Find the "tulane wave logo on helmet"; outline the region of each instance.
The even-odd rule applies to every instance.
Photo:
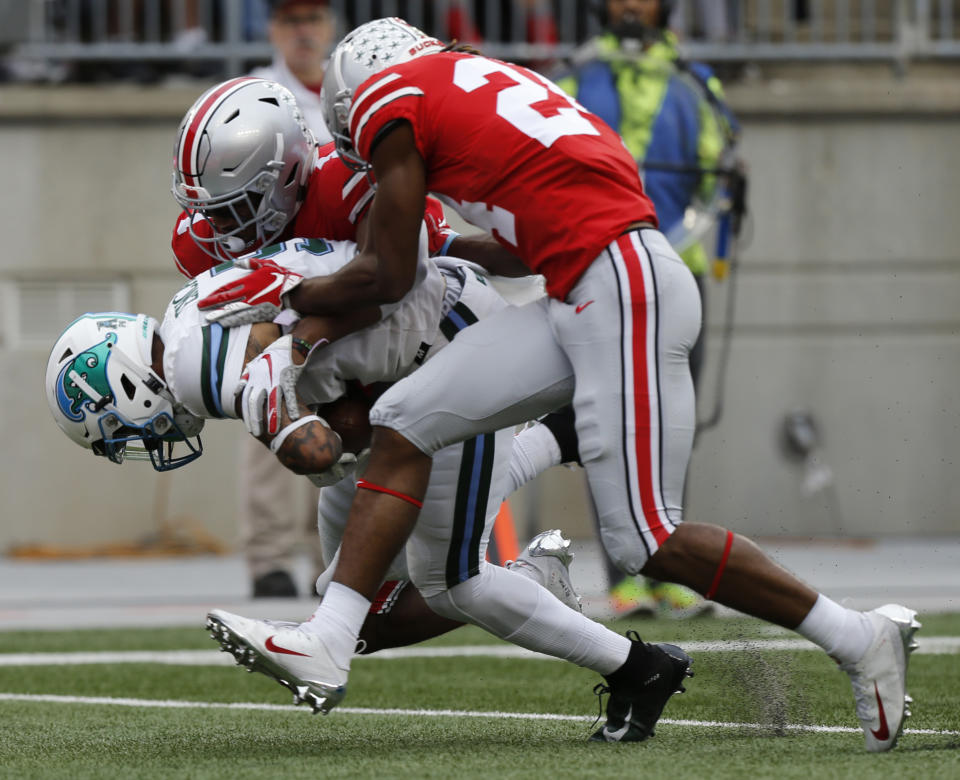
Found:
[[[57,383],[57,402],[60,409],[66,417],[74,421],[81,421],[86,415],[85,406],[93,411],[94,403],[82,389],[69,376],[74,370],[101,396],[112,396],[106,370],[111,345],[117,342],[117,334],[112,332],[107,334],[105,340],[79,354],[61,369]]]

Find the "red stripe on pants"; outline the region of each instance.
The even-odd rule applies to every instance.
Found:
[[[652,454],[653,450],[652,423],[654,414],[659,428],[659,408],[651,406],[650,377],[648,370],[647,344],[648,330],[646,293],[643,275],[642,262],[634,246],[633,240],[637,237],[637,232],[630,232],[616,240],[622,254],[629,284],[632,328],[629,334],[632,339],[630,352],[633,360],[634,435],[634,446],[638,472],[637,476],[641,497],[642,512],[647,525],[658,545],[667,540],[671,534],[663,526],[657,504],[658,491],[654,490]]]

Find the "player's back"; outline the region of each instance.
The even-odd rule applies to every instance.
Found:
[[[223,405],[232,402],[243,367],[250,326],[224,328],[217,324],[208,324],[203,313],[197,307],[198,300],[248,272],[234,266],[233,261],[226,261],[186,281],[168,305],[159,330],[165,347],[163,362],[165,377],[175,397],[196,415],[210,419],[233,415]],[[260,250],[259,256],[270,258],[304,276],[314,276],[332,273],[347,263],[356,253],[356,245],[351,242],[330,242],[319,239],[295,239]]]
[[[561,298],[604,247],[634,221],[656,222],[653,206],[643,193],[636,165],[617,134],[546,78],[522,67],[467,53],[443,52],[414,59],[373,76],[356,91],[350,116],[351,136],[360,155],[368,160],[377,133],[393,120],[407,120],[413,128],[416,144],[427,166],[427,188],[459,212],[469,222],[487,230],[547,280],[549,293]]]

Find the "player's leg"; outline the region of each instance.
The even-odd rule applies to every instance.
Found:
[[[550,410],[569,397],[571,382],[570,365],[557,345],[537,301],[529,307],[505,308],[459,333],[455,340],[411,375],[393,385],[370,410],[374,432],[370,458],[351,508],[334,577],[312,619],[302,627],[322,638],[322,682],[317,688],[325,706],[334,706],[341,697],[359,633],[375,595],[392,560],[400,552],[414,526],[430,480],[431,454],[451,443],[474,437],[476,433],[510,426]]]
[[[421,516],[407,544],[409,571],[430,607],[451,620],[467,621],[519,646],[576,663],[610,678],[652,682],[644,686],[630,725],[614,728],[617,740],[637,741],[648,736],[666,701],[679,688],[690,661],[678,648],[672,657],[659,648],[617,634],[566,605],[543,586],[517,572],[485,563],[485,552],[501,498],[497,486],[507,481],[513,435],[508,431],[485,434],[435,453],[433,473]]]
[[[440,616],[428,607],[415,587],[410,587],[405,551],[401,551],[390,565],[384,580],[373,599],[359,634],[360,653],[367,654],[386,648],[410,645],[443,634],[463,624]],[[351,477],[321,490],[317,511],[317,527],[326,565],[324,572],[316,580],[316,592],[323,597],[331,581],[339,559],[338,553],[351,504],[356,494],[355,480]]]
[[[910,610],[893,611],[893,615],[849,611],[826,598],[774,562],[749,540],[715,525],[681,522],[683,486],[695,422],[687,354],[696,336],[699,317],[698,300],[693,279],[659,232],[642,230],[622,236],[588,272],[571,296],[571,307],[553,307],[558,336],[577,371],[577,390],[574,401],[581,455],[598,508],[604,545],[623,570],[683,584],[742,612],[794,629],[818,644],[850,670],[869,749],[885,750],[893,746],[904,714],[906,658],[915,623]],[[879,697],[863,680],[884,679],[887,720],[878,737],[866,724],[876,723]],[[584,343],[583,330],[597,334],[597,341]],[[609,301],[607,291],[616,290],[617,300]],[[582,302],[592,298],[596,302],[583,309]],[[586,323],[575,318],[590,315]]]

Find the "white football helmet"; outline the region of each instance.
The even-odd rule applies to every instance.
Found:
[[[397,17],[390,17],[373,20],[354,29],[334,49],[326,70],[321,96],[322,113],[327,127],[335,141],[337,150],[344,163],[354,170],[365,170],[370,166],[355,151],[350,135],[349,116],[354,93],[368,78],[387,68],[425,55],[440,52],[444,47],[443,43]]]
[[[271,243],[295,216],[305,196],[307,182],[316,162],[317,146],[292,93],[280,84],[263,79],[243,77],[229,80],[206,91],[187,112],[178,129],[174,151],[172,194],[189,218],[191,237],[204,251],[220,261],[237,255]],[[194,228],[198,218],[206,218],[213,229],[213,236],[200,235]]]
[[[157,471],[164,471],[184,465],[202,455],[202,444],[198,436],[204,422],[177,403],[166,384],[152,369],[152,351],[157,321],[144,314],[104,312],[84,314],[68,326],[55,344],[48,360],[45,381],[48,404],[57,424],[73,441],[116,463],[122,463],[126,454],[132,459],[150,459]],[[183,442],[188,452],[174,458],[173,449],[176,442]],[[142,448],[126,448],[130,442],[142,442]]]

